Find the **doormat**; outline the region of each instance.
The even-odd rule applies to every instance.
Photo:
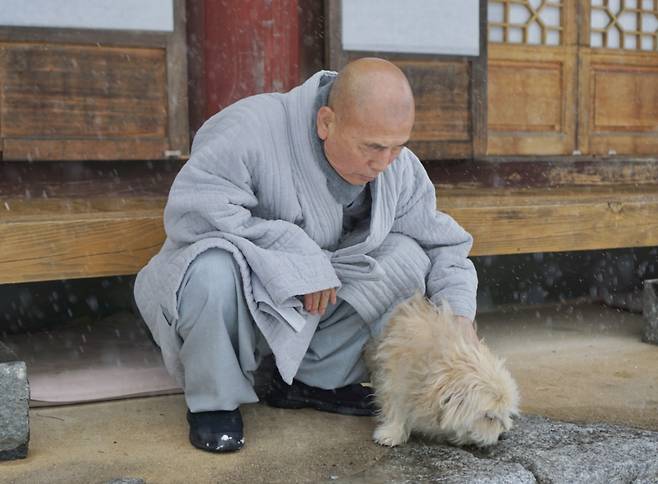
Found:
[[[7,336],[3,341],[27,364],[31,406],[57,405],[177,393],[183,392],[165,369],[159,349],[150,337],[149,332],[143,322],[130,313],[119,313],[101,320],[70,323],[49,331]]]

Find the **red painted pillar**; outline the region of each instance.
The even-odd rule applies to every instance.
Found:
[[[243,97],[262,92],[287,91],[324,66],[324,23],[323,0],[186,0],[187,25],[190,129],[192,137],[201,124],[214,113]]]
[[[240,98],[257,93],[288,90],[299,82],[299,29],[298,0],[203,0],[205,5],[203,50],[206,105],[205,113],[206,118]]]

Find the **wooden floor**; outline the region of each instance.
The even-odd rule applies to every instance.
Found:
[[[121,170],[94,165],[77,164],[65,171],[55,165],[35,171],[27,181],[26,167],[4,163],[0,185],[0,284],[48,280],[134,274],[158,251],[164,239],[162,212],[172,180],[179,167],[174,165],[153,167],[127,163]],[[524,188],[437,187],[438,208],[451,215],[474,235],[473,256],[522,253],[585,250],[658,245],[658,187],[651,184],[623,186],[618,185]]]

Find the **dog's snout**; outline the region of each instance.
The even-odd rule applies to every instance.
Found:
[[[509,437],[509,432],[502,432],[498,437],[498,441],[507,440]]]

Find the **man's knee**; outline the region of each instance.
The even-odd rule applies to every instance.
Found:
[[[238,278],[235,276],[240,273],[233,256],[225,250],[221,249],[209,249],[198,256],[194,259],[188,268],[184,277],[179,293],[179,300],[191,295],[203,297],[217,297],[221,295],[231,294],[235,291]]]
[[[235,318],[237,299],[237,284],[240,284],[239,269],[232,255],[227,251],[220,249],[210,249],[197,256],[187,269],[178,294],[179,317],[175,324],[177,332],[183,339],[187,339],[193,328],[199,328],[216,326],[217,320],[225,320],[226,328],[231,336],[237,329]]]

